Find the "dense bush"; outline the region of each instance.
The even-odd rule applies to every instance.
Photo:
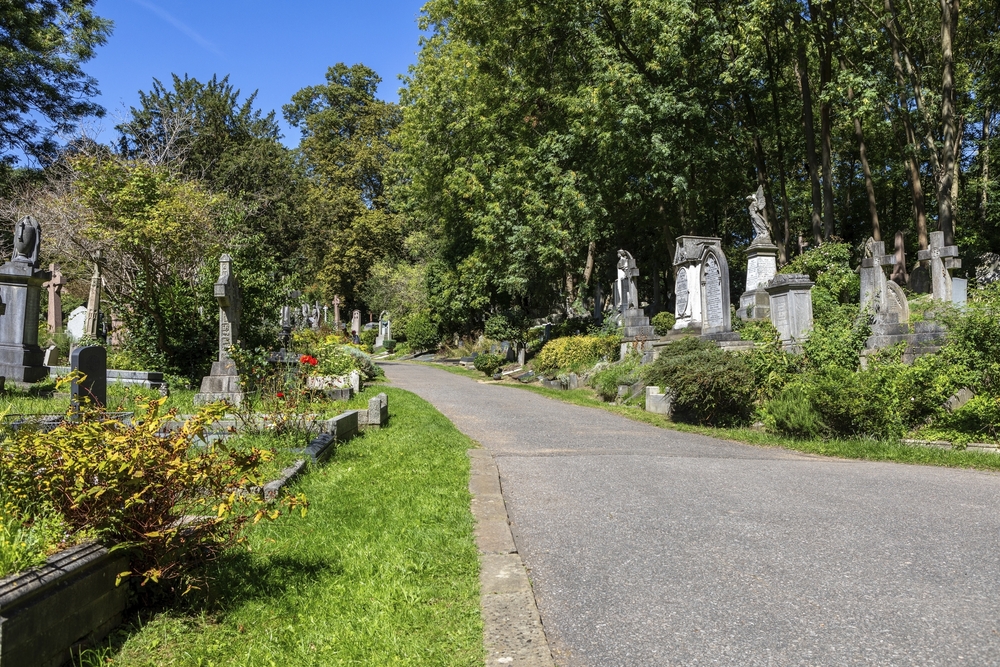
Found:
[[[368,352],[372,351],[378,335],[378,331],[375,329],[366,329],[361,332],[359,336],[362,344]]]
[[[487,338],[497,341],[525,342],[528,323],[527,319],[521,311],[517,309],[491,315],[485,322],[484,333]]]
[[[652,318],[651,323],[654,328],[655,333],[659,336],[664,336],[670,333],[676,322],[674,314],[667,311],[664,311],[659,313]]]
[[[798,384],[792,384],[785,387],[780,393],[766,404],[764,412],[765,425],[770,431],[797,437],[815,438],[824,434],[827,429],[819,413],[813,405],[804,387]]]
[[[0,484],[8,501],[23,512],[42,504],[53,506],[73,530],[91,529],[108,545],[133,548],[131,575],[142,578],[143,582],[169,580],[191,585],[194,575],[191,565],[212,558],[237,541],[244,525],[281,514],[250,489],[264,484],[259,473],[272,453],[254,448],[234,449],[221,440],[206,445],[201,439],[207,426],[221,418],[227,409],[222,403],[207,407],[177,430],[161,435],[167,422],[176,419],[176,413],[158,414],[165,399],[149,402],[146,412],[134,425],[85,410],[80,420],[65,422],[49,432],[21,430],[7,435],[0,449]],[[290,507],[304,502],[304,498],[290,497],[285,500]]]
[[[549,341],[536,356],[534,361],[535,369],[542,372],[553,371],[560,369],[580,370],[585,366],[592,365],[603,358],[611,360],[617,359],[622,338],[615,336],[600,337],[596,336],[572,336]]]
[[[395,340],[389,339],[383,340],[383,347],[385,351],[391,354],[393,353],[395,349],[397,344]]]
[[[491,377],[497,373],[506,363],[506,359],[503,355],[497,354],[480,354],[474,360],[473,364],[476,370],[482,372],[486,375]]]
[[[720,350],[715,344],[691,336],[672,343],[661,350],[660,356],[644,370],[646,382],[676,391],[673,418],[678,421],[712,425],[734,425],[747,423],[753,413],[755,394],[753,373],[744,356]]]
[[[634,353],[628,355],[620,362],[599,369],[591,376],[588,382],[602,399],[608,402],[616,400],[618,396],[618,386],[623,385],[632,385],[641,378],[641,357]]]
[[[406,333],[407,341],[410,347],[413,352],[427,350],[437,350],[440,340],[437,324],[425,313],[418,313],[411,316],[406,326]]]

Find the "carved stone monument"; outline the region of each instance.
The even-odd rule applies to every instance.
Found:
[[[386,311],[382,311],[379,317],[379,332],[376,338],[375,347],[379,347],[383,346],[386,340],[391,340],[391,322]]]
[[[806,339],[813,325],[813,316],[811,290],[814,284],[807,275],[797,274],[781,274],[772,279],[766,287],[770,302],[770,317],[772,323],[778,331],[781,341],[786,344],[799,343]]]
[[[745,291],[740,297],[740,307],[737,314],[741,319],[747,320],[768,319],[770,311],[768,293],[764,287],[777,275],[777,263],[778,249],[771,241],[769,226],[766,219],[766,207],[763,186],[759,186],[756,194],[748,196],[749,210],[755,236],[747,252],[748,261]]]
[[[238,371],[235,363],[229,355],[228,349],[239,340],[239,330],[241,303],[239,286],[232,269],[232,259],[227,253],[220,258],[220,276],[214,286],[214,295],[219,305],[219,342],[218,361],[213,363],[210,375],[203,378],[200,392],[194,396],[194,404],[203,404],[223,400],[239,406],[243,398]]]
[[[100,336],[100,318],[102,283],[102,272],[100,263],[102,258],[101,252],[99,251],[95,254],[94,271],[91,282],[90,287],[84,331],[84,335],[95,340]]]
[[[341,301],[339,296],[335,296],[333,300],[334,312],[334,329],[339,332],[341,328],[340,313],[340,309]]]
[[[922,261],[930,261],[929,270],[932,295],[934,299],[950,303],[955,302],[956,293],[953,288],[955,280],[962,280],[963,288],[967,288],[964,279],[952,279],[951,271],[961,267],[962,263],[957,246],[944,246],[944,232],[939,231],[930,233],[930,248],[918,252],[918,258]],[[964,295],[965,289],[961,289],[958,294],[959,298]]]
[[[50,268],[51,278],[42,285],[48,292],[48,310],[47,325],[49,333],[60,333],[63,329],[61,293],[62,289],[69,281],[62,275],[57,264],[50,264]]]
[[[15,227],[14,240],[14,251],[12,259],[0,268],[0,364],[0,376],[4,376],[7,382],[19,385],[33,383],[48,377],[50,369],[42,364],[44,353],[38,345],[38,327],[41,290],[49,275],[39,269],[39,259],[41,239],[41,227],[35,219],[29,216],[21,219]]]
[[[702,308],[702,336],[708,336],[732,332],[730,305],[729,270],[727,261],[720,247],[708,246],[705,250],[701,263],[700,280]]]
[[[639,271],[632,255],[624,250],[618,250],[619,260],[617,266],[618,280],[615,286],[616,308],[624,328],[623,335],[623,355],[626,346],[638,342],[644,344],[654,338],[654,330],[644,312],[639,306],[636,282],[639,276]]]
[[[360,335],[361,331],[361,310],[354,310],[352,314],[352,318],[351,329],[352,334],[356,334]]]
[[[721,239],[713,237],[681,236],[677,241],[674,257],[675,279],[675,330],[692,328],[699,333],[703,316],[701,282],[701,266],[707,247],[717,247],[721,250]]]

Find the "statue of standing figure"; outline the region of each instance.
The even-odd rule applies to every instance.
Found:
[[[749,211],[754,231],[753,244],[771,244],[770,229],[766,217],[766,200],[763,185],[760,185],[755,194],[746,196],[749,206]]]

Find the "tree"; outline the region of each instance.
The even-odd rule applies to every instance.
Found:
[[[0,9],[0,59],[3,63],[0,73],[0,154],[7,165],[16,162],[15,152],[20,151],[43,162],[50,159],[55,148],[55,135],[72,131],[82,117],[103,115],[104,110],[89,99],[97,94],[97,81],[83,72],[82,65],[95,55],[96,48],[104,44],[113,24],[90,11],[96,0],[9,0]]]
[[[402,120],[398,107],[375,97],[380,78],[370,69],[360,64],[350,66],[340,63],[327,70],[326,83],[299,90],[283,109],[288,122],[302,131],[302,138],[298,151],[300,163],[308,183],[304,207],[306,222],[301,245],[302,273],[311,276],[314,286],[331,298],[336,294],[352,299],[377,261],[400,252],[402,237],[399,218],[390,210],[386,196],[386,171],[395,147],[391,136]]]

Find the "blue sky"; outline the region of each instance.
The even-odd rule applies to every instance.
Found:
[[[109,112],[99,123],[103,130],[99,138],[110,141],[112,128],[128,107],[138,103],[138,90],[149,90],[154,77],[168,83],[172,73],[187,74],[201,80],[230,74],[230,81],[246,95],[258,89],[257,108],[278,111],[298,89],[323,82],[326,69],[337,62],[352,64],[361,62],[375,70],[383,79],[378,95],[386,100],[398,100],[399,76],[415,61],[420,33],[416,22],[423,0],[367,0],[352,2],[341,0],[241,0],[97,0],[96,13],[115,22],[114,33],[95,58],[84,66],[88,73],[97,78],[102,95],[98,100]],[[298,131],[289,129],[281,117],[287,145],[298,143]]]

